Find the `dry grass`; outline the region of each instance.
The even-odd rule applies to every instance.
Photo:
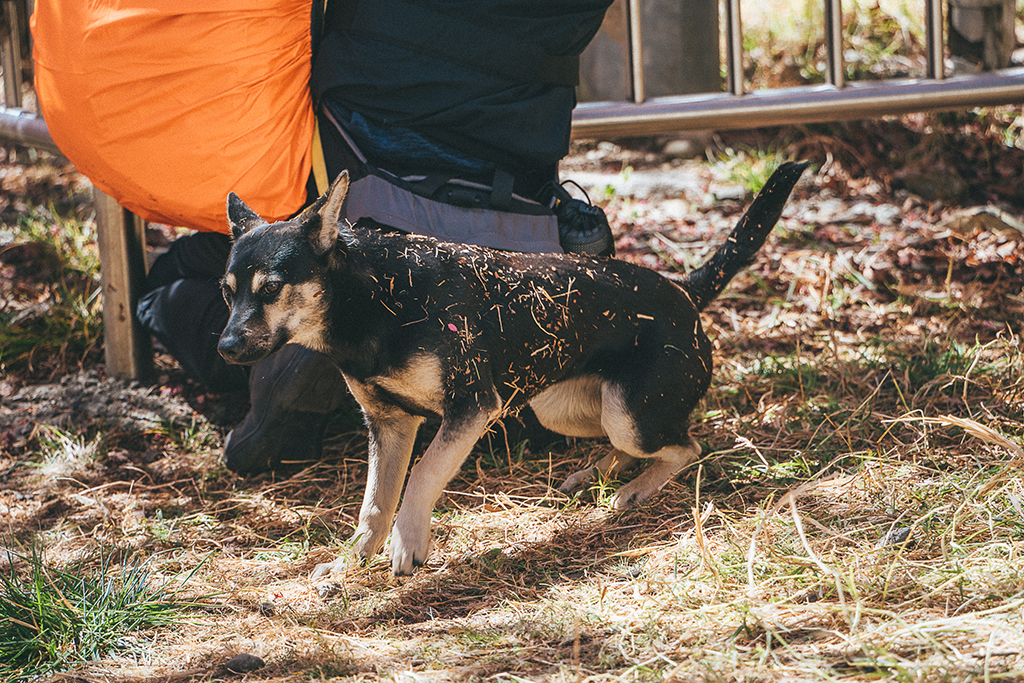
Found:
[[[205,559],[192,591],[220,594],[215,613],[194,613],[185,627],[153,634],[149,658],[89,665],[77,675],[86,680],[164,680],[208,673],[235,652],[254,652],[269,663],[258,675],[263,680],[316,680],[334,677],[452,680],[503,678],[587,680],[824,678],[962,680],[987,674],[997,680],[1022,671],[1024,581],[1019,571],[1024,483],[1005,452],[966,436],[951,436],[926,421],[901,419],[887,425],[877,452],[838,450],[833,458],[847,463],[793,473],[794,459],[778,454],[806,452],[814,434],[765,440],[756,428],[720,432],[715,441],[749,439],[757,458],[730,448],[714,452],[697,471],[641,510],[618,514],[601,507],[608,491],[593,490],[580,500],[565,500],[545,485],[564,476],[588,450],[514,463],[511,470],[468,466],[439,507],[435,522],[436,553],[429,565],[411,579],[393,579],[383,561],[349,570],[325,598],[305,579],[315,563],[344,548],[344,527],[357,507],[361,459],[316,466],[285,482],[253,482],[239,490],[237,480],[221,473],[207,482],[174,482],[125,495],[132,483],[89,491],[61,485],[59,497],[69,508],[63,523],[44,534],[53,560],[89,557],[101,547],[140,548],[165,575],[183,574]],[[879,544],[895,529],[910,529],[901,543]]]
[[[245,677],[263,681],[391,680],[570,681],[993,681],[1024,680],[1024,475],[1021,471],[1024,433],[1024,234],[944,226],[942,207],[910,196],[898,181],[901,160],[929,168],[948,161],[971,182],[971,197],[1020,198],[1020,112],[981,135],[971,120],[952,139],[924,118],[822,133],[820,128],[789,131],[790,143],[751,161],[749,154],[667,168],[696,176],[705,188],[724,179],[740,185],[765,174],[763,159],[811,156],[821,168],[801,188],[759,260],[703,317],[716,346],[716,375],[693,428],[706,456],[641,509],[615,513],[606,507],[616,482],[601,482],[574,499],[556,493],[564,477],[604,454],[601,442],[572,441],[544,453],[482,445],[451,485],[434,513],[434,556],[415,576],[396,580],[381,557],[318,586],[307,579],[314,566],[347,551],[366,477],[365,433],[335,435],[324,460],[290,477],[236,478],[218,462],[223,431],[196,413],[194,420],[130,430],[67,410],[59,426],[0,431],[0,535],[18,549],[40,543],[52,565],[119,568],[145,558],[156,581],[184,582],[187,595],[213,595],[178,626],[135,633],[133,655],[112,654],[49,680],[144,683],[225,680],[227,658],[247,651],[267,663]],[[710,190],[699,199],[643,200],[617,196],[607,204],[623,257],[670,272],[701,262],[736,218],[737,206],[710,200]],[[655,154],[622,149],[622,169],[665,161]],[[148,390],[188,412],[172,379]],[[25,379],[0,376],[0,417],[6,400]],[[892,220],[871,211],[882,202],[897,209]],[[0,571],[25,569],[3,553]]]
[[[325,461],[287,478],[238,479],[218,465],[219,434],[201,421],[140,434],[97,431],[40,432],[22,453],[40,468],[15,467],[3,497],[6,533],[20,544],[39,538],[56,566],[122,554],[124,563],[145,556],[160,580],[196,573],[186,586],[192,594],[216,595],[207,609],[191,611],[181,627],[138,634],[146,655],[112,656],[68,674],[83,681],[180,681],[224,678],[223,662],[240,651],[259,655],[267,664],[247,677],[265,681],[384,680],[716,681],[721,680],[1016,680],[1024,677],[1024,510],[1021,439],[1024,431],[1024,351],[1019,330],[1022,236],[992,281],[974,282],[964,275],[990,242],[985,233],[956,238],[927,221],[914,226],[914,241],[893,242],[893,230],[856,224],[862,242],[815,242],[832,233],[803,219],[828,178],[821,176],[804,187],[762,259],[709,312],[705,322],[718,347],[716,379],[694,431],[707,456],[644,508],[615,514],[605,506],[615,485],[603,482],[571,500],[555,492],[563,477],[604,452],[600,442],[571,442],[548,453],[481,447],[441,500],[434,518],[435,549],[430,563],[411,578],[392,578],[383,559],[352,568],[325,587],[307,579],[314,565],[346,551],[365,479],[365,436],[358,432],[336,436]],[[712,246],[716,229],[704,224],[689,227],[694,244]],[[947,262],[941,270],[914,270],[915,254]],[[631,206],[638,223],[647,208]]]

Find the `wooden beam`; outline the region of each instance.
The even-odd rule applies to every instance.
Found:
[[[21,106],[22,100],[21,90],[22,86],[22,58],[21,31],[22,23],[21,10],[14,0],[3,0],[0,11],[0,69],[3,73],[3,86],[5,106],[9,108],[17,108]]]
[[[148,380],[152,373],[152,351],[149,333],[139,323],[135,314],[135,307],[145,282],[146,272],[145,249],[145,224],[141,219],[120,206],[113,198],[94,188],[94,202],[96,213],[98,245],[101,264],[105,357],[108,375],[122,379]]]

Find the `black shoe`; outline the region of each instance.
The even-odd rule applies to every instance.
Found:
[[[331,412],[338,408],[346,391],[342,374],[326,356],[290,343],[269,358],[254,365],[250,375],[250,410],[244,419],[226,438],[224,448],[225,465],[236,473],[251,474],[317,460],[321,457],[324,434]]]
[[[560,243],[565,252],[594,256],[611,257],[615,255],[615,245],[613,236],[605,214],[601,208],[586,202],[573,198],[563,186],[552,182],[546,187],[552,198],[550,202],[557,217]]]

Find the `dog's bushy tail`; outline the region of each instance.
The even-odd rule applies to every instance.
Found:
[[[688,275],[683,281],[683,285],[698,310],[703,310],[714,298],[718,296],[735,274],[752,263],[756,255],[780,217],[785,204],[796,183],[807,166],[808,162],[787,162],[780,165],[766,182],[724,244],[705,264]]]

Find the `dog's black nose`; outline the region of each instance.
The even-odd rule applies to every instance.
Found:
[[[234,362],[238,360],[241,355],[245,345],[243,340],[240,336],[232,334],[225,334],[220,337],[218,345],[218,350],[221,356],[229,362]]]

